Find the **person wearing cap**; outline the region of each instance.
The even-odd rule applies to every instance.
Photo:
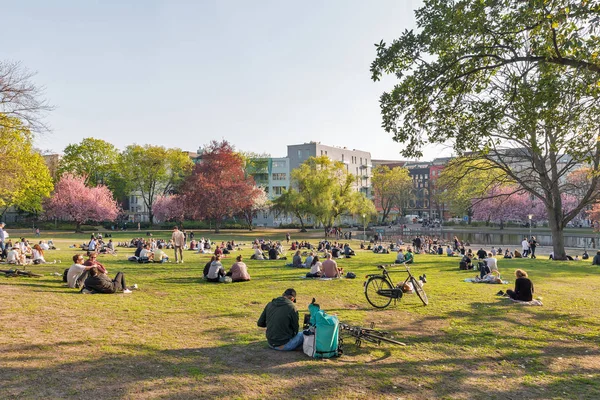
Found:
[[[299,316],[294,303],[296,302],[296,291],[292,288],[285,290],[282,296],[274,299],[267,304],[257,322],[257,326],[266,328],[266,338],[270,347],[275,350],[284,351],[290,351],[302,348],[303,342],[303,334],[301,330],[299,333]]]

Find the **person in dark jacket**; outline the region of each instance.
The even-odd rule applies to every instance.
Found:
[[[269,260],[276,260],[278,259],[278,255],[276,247],[274,245],[268,250]]]
[[[98,268],[94,266],[89,271],[89,275],[84,282],[84,289],[86,289],[93,292],[111,294],[122,290],[124,294],[133,293],[126,286],[124,275],[122,272],[118,272],[115,279],[111,280],[106,274],[100,272]]]
[[[296,301],[296,291],[291,288],[285,291],[282,296],[274,299],[267,304],[257,322],[257,326],[266,328],[266,336],[269,346],[273,349],[281,351],[289,351],[302,348],[303,342],[303,333],[299,329],[299,315],[294,304]]]
[[[596,255],[594,257],[592,263],[592,265],[600,265],[600,251],[598,251]]]
[[[507,290],[506,293],[511,299],[515,300],[528,301],[532,301],[533,298],[534,288],[532,281],[528,277],[527,273],[520,269],[515,271],[516,280],[515,283],[515,290]]]

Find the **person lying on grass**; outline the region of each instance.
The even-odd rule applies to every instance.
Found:
[[[100,272],[99,267],[94,266],[89,269],[89,276],[85,279],[83,292],[111,294],[122,291],[125,295],[133,292],[127,288],[124,275],[122,272],[118,272],[114,279],[111,280],[106,274]]]
[[[269,347],[275,350],[282,351],[291,351],[301,349],[303,345],[304,336],[302,331],[299,332],[299,316],[294,303],[296,303],[296,291],[292,288],[285,290],[282,296],[274,299],[266,305],[257,322],[258,327],[266,328],[266,337]]]

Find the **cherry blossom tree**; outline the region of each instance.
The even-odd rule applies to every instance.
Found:
[[[185,216],[185,200],[183,196],[179,195],[173,195],[171,196],[158,196],[154,202],[153,211],[156,218],[161,221],[175,221],[182,226]]]
[[[268,197],[266,193],[263,188],[259,187],[255,187],[252,191],[248,199],[247,204],[243,207],[242,211],[242,215],[247,224],[250,231],[252,231],[253,227],[253,220],[255,217],[256,213],[263,211],[268,209],[269,205]]]
[[[93,187],[87,187],[85,184],[86,177],[66,173],[61,177],[60,181],[56,184],[54,194],[46,201],[45,205],[46,215],[51,218],[57,218],[69,221],[74,221],[76,224],[76,231],[81,231],[81,225],[88,220],[97,221],[113,221],[118,217],[120,210],[109,189],[105,185],[100,185]]]

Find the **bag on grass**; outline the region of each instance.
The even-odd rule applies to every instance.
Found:
[[[310,328],[304,333],[303,352],[309,356],[315,358],[329,358],[339,356],[339,322],[337,316],[328,315],[317,306],[314,302],[309,305],[310,317]]]

